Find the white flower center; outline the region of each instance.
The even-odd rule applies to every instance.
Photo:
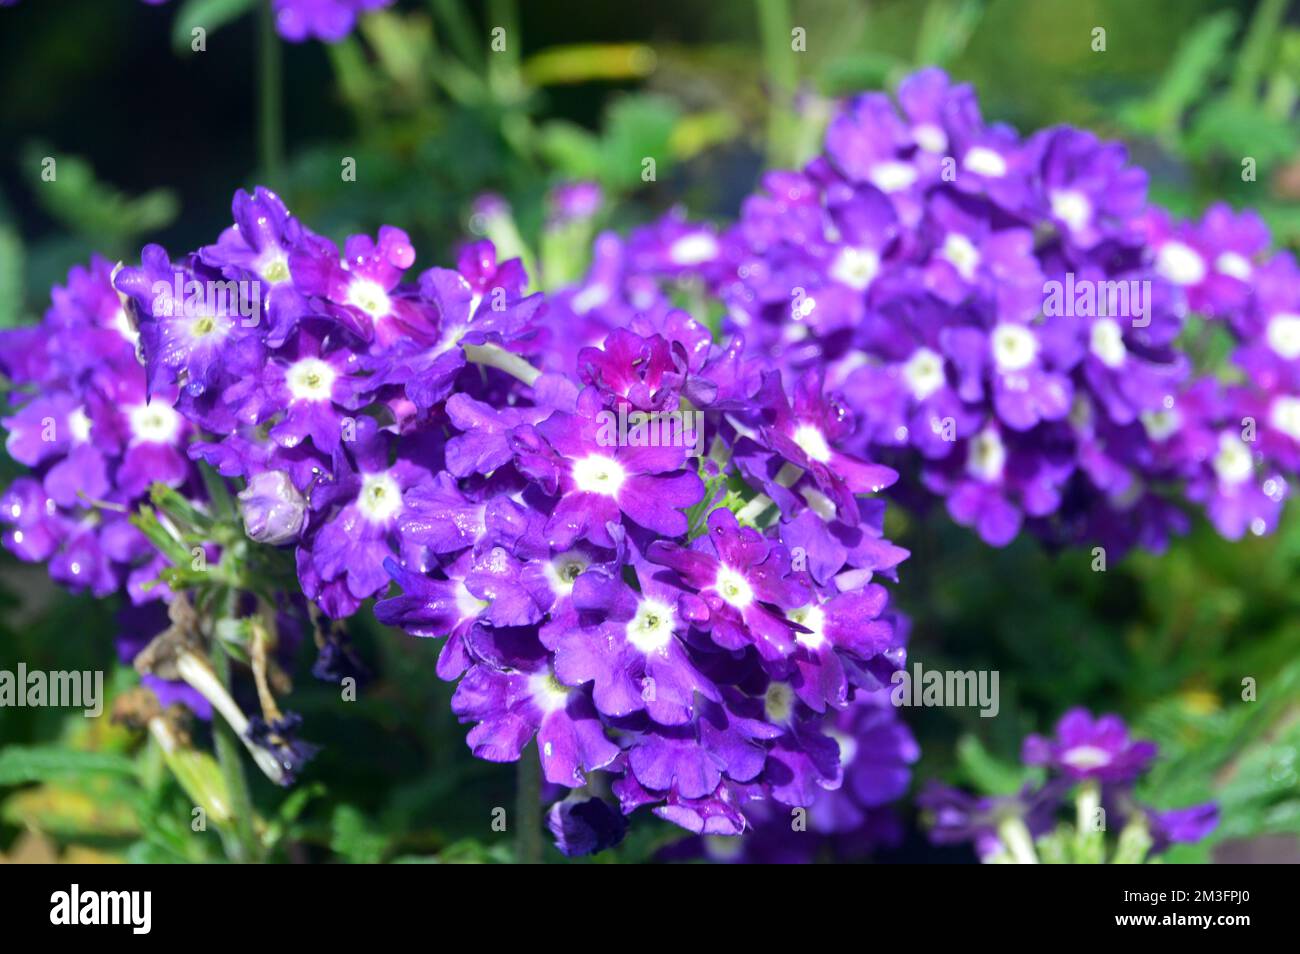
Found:
[[[753,590],[748,581],[740,572],[725,564],[720,564],[715,582],[715,588],[724,601],[735,608],[742,610],[750,605],[754,600]]]
[[[68,426],[73,442],[79,444],[87,441],[92,427],[92,423],[85,411],[84,405],[73,410],[68,416]]]
[[[1269,346],[1278,354],[1289,361],[1300,357],[1300,314],[1287,313],[1273,315],[1266,329],[1266,336]]]
[[[258,272],[263,280],[273,285],[282,283],[290,279],[291,275],[287,259],[282,251],[277,248],[269,251],[266,256],[261,259],[258,266]]]
[[[171,406],[156,402],[150,404],[133,406],[128,412],[129,424],[136,442],[147,443],[169,444],[174,441],[181,427],[181,417]]]
[[[1128,353],[1123,340],[1123,333],[1117,322],[1107,317],[1093,322],[1090,334],[1090,350],[1106,367],[1115,368],[1122,366]]]
[[[286,382],[294,400],[315,401],[325,401],[331,398],[333,385],[337,376],[335,369],[328,363],[318,358],[304,358],[291,365],[286,372]]]
[[[552,672],[548,669],[534,674],[529,678],[529,691],[535,703],[547,714],[564,708],[567,703],[571,689],[559,682]]]
[[[1001,478],[1006,462],[1006,449],[998,432],[993,429],[986,429],[973,437],[970,442],[966,467],[971,475],[985,482],[993,482]]]
[[[567,596],[572,593],[575,580],[590,564],[589,558],[581,552],[574,550],[557,555],[545,564],[544,571],[552,591],[558,596]]]
[[[941,128],[933,124],[924,123],[913,127],[912,132],[913,137],[919,147],[927,152],[936,153],[941,153],[947,148],[948,142],[947,136]]]
[[[1157,272],[1175,284],[1186,286],[1195,285],[1204,280],[1206,273],[1206,263],[1198,252],[1183,242],[1175,241],[1167,241],[1159,249],[1155,263]]]
[[[908,163],[899,161],[887,161],[874,165],[867,176],[872,183],[883,192],[890,193],[905,190],[911,186],[917,180],[917,173],[914,167]]]
[[[604,304],[611,297],[611,290],[609,286],[604,284],[594,284],[580,291],[571,299],[570,306],[575,313],[583,315]]]
[[[1145,411],[1141,413],[1140,419],[1149,437],[1156,442],[1163,442],[1178,431],[1182,421],[1175,409],[1155,411]]]
[[[829,273],[833,279],[857,291],[865,291],[871,284],[879,271],[880,261],[879,255],[873,249],[847,246],[840,250],[832,264]]]
[[[1075,190],[1059,190],[1051,192],[1050,199],[1052,214],[1055,218],[1064,223],[1070,231],[1077,232],[1088,226],[1092,218],[1093,210],[1088,198],[1082,193]]]
[[[719,246],[715,236],[706,232],[695,232],[679,238],[669,248],[669,258],[673,263],[682,266],[693,266],[714,260],[719,253]]]
[[[364,278],[354,278],[348,287],[345,302],[349,305],[356,307],[373,318],[381,317],[389,314],[391,310],[391,300],[386,290],[378,282]]]
[[[1038,353],[1038,340],[1031,330],[1020,324],[999,324],[992,333],[992,349],[995,362],[1000,370],[1012,372],[1022,370],[1032,365]]]
[[[1250,450],[1244,442],[1234,434],[1226,432],[1220,435],[1218,452],[1213,461],[1214,470],[1222,483],[1235,485],[1250,479],[1254,469],[1253,458]]]
[[[963,166],[969,171],[982,176],[993,178],[999,178],[1005,176],[1008,170],[1007,164],[1003,156],[990,148],[980,146],[976,146],[967,151],[963,161]]]
[[[768,721],[775,724],[787,723],[793,713],[795,698],[792,688],[786,683],[773,681],[769,686],[764,695],[764,708]]]
[[[975,244],[964,234],[954,232],[947,234],[939,254],[953,265],[953,266],[966,281],[972,280],[981,262],[981,256]]]
[[[928,348],[922,347],[917,349],[902,367],[902,376],[914,398],[919,401],[923,401],[945,385],[945,377],[942,357]]]
[[[826,463],[831,459],[832,451],[824,436],[818,428],[813,425],[805,423],[799,425],[791,437],[811,460],[821,463]]]
[[[593,493],[611,497],[615,497],[626,479],[626,472],[620,463],[612,458],[597,454],[593,454],[574,462],[571,469],[572,478],[577,489],[582,492]]]
[[[191,338],[197,341],[208,338],[224,336],[230,328],[231,323],[228,317],[207,312],[202,312],[189,318],[188,329]]]
[[[646,654],[663,649],[672,639],[675,621],[675,611],[672,605],[653,599],[647,598],[639,602],[635,616],[627,623],[626,636],[629,642],[642,653]]]
[[[469,590],[462,580],[458,583],[455,595],[456,606],[461,621],[477,618],[483,610],[490,605],[488,601],[480,599]]]
[[[402,509],[402,496],[401,489],[394,478],[387,472],[364,475],[361,491],[357,498],[357,506],[364,517],[372,523],[385,523]]]
[[[1096,746],[1080,745],[1067,750],[1061,757],[1063,762],[1077,769],[1083,770],[1101,767],[1109,764],[1112,760],[1110,753]]]
[[[1216,269],[1221,273],[1242,281],[1249,281],[1253,273],[1253,268],[1249,260],[1244,256],[1236,252],[1226,251],[1218,256],[1215,263]]]
[[[1274,428],[1300,443],[1300,397],[1287,395],[1276,397],[1270,406],[1270,422]]]
[[[817,649],[825,643],[826,639],[824,631],[825,613],[822,607],[814,603],[803,606],[792,610],[787,613],[788,618],[794,622],[807,628],[810,632],[796,632],[795,637],[800,644],[812,649]]]

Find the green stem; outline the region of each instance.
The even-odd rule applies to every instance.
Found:
[[[540,864],[542,859],[540,779],[540,764],[536,744],[532,743],[524,749],[517,764],[516,785],[516,861],[521,864]]]
[[[242,760],[241,747],[233,732],[224,719],[214,718],[212,722],[216,754],[231,804],[236,839],[237,855],[231,859],[244,864],[258,859],[258,846],[254,827],[252,802]],[[212,651],[212,666],[222,685],[229,688],[230,682],[229,660],[224,648],[214,644]]]
[[[279,177],[283,162],[282,57],[280,41],[275,31],[272,0],[262,0],[259,4],[258,27],[259,33],[258,86],[259,151],[261,164],[268,181],[275,187],[279,187]]]
[[[1101,808],[1101,792],[1099,782],[1090,779],[1081,783],[1076,799],[1076,845],[1075,849],[1076,863],[1102,863],[1105,853],[1104,830],[1096,827],[1098,813]]]
[[[793,99],[798,80],[797,65],[791,45],[791,12],[788,0],[757,0],[759,29],[766,75],[770,87],[767,129],[767,161],[769,166],[783,168],[793,164],[795,118],[793,112]]]
[[[467,361],[487,367],[492,367],[510,374],[531,388],[541,373],[525,359],[506,350],[495,344],[478,345],[466,344],[463,348]]]
[[[1009,855],[1019,864],[1038,864],[1039,860],[1036,853],[1032,836],[1024,821],[1019,816],[1011,816],[1002,820],[998,827],[998,834]]]

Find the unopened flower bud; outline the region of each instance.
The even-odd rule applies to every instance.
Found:
[[[289,476],[283,471],[267,471],[253,475],[245,489],[238,494],[246,533],[251,540],[272,545],[281,545],[292,541],[299,536],[305,523],[307,507],[304,497],[294,486]]]

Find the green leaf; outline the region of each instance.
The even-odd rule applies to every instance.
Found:
[[[139,234],[159,230],[174,221],[179,211],[179,202],[170,190],[156,189],[133,198],[98,180],[90,164],[76,155],[60,154],[46,143],[32,142],[24,150],[24,165],[29,172],[33,195],[47,212],[71,230],[92,241],[95,247],[117,249]],[[52,169],[52,178],[45,179],[45,169]]]
[[[172,39],[173,48],[179,53],[190,52],[194,27],[202,28],[210,35],[221,27],[254,9],[257,0],[188,0],[179,9],[173,22]]]
[[[1256,9],[1240,47],[1232,84],[1232,94],[1240,103],[1253,103],[1258,95],[1260,82],[1268,66],[1275,58],[1281,26],[1289,0],[1261,0]]]
[[[135,765],[129,757],[115,753],[92,752],[50,747],[26,747],[10,746],[0,753],[0,785],[9,785],[102,773],[129,775],[135,773]]]
[[[995,795],[1008,795],[1019,791],[1026,779],[1026,771],[1019,766],[1002,761],[989,753],[974,735],[966,735],[959,740],[956,751],[958,763],[971,783],[984,794]]]
[[[601,152],[599,139],[588,131],[572,123],[558,119],[542,126],[538,144],[539,151],[545,159],[566,177],[587,179],[599,176],[601,171]]]
[[[352,805],[340,805],[335,809],[332,820],[331,848],[352,863],[379,863],[387,850],[387,838],[371,829],[365,816]]]
[[[622,98],[613,105],[608,114],[602,160],[601,179],[612,188],[635,188],[641,186],[642,160],[649,157],[656,159],[657,175],[662,177],[672,160],[671,140],[680,116],[679,108],[669,99],[651,95],[634,95]]]
[[[1182,40],[1171,64],[1153,93],[1147,98],[1124,109],[1120,115],[1130,125],[1143,132],[1154,134],[1174,135],[1185,112],[1202,97],[1225,60],[1229,44],[1236,28],[1237,18],[1233,11],[1224,11],[1205,20]]]
[[[23,315],[24,295],[24,246],[18,232],[8,221],[0,220],[0,328],[9,328],[19,324]]]
[[[624,81],[644,78],[654,70],[656,59],[652,48],[643,44],[578,44],[553,47],[541,51],[529,58],[523,65],[522,70],[525,80],[534,85],[553,85],[582,83],[596,80]]]
[[[1198,112],[1185,141],[1187,152],[1198,159],[1217,153],[1238,158],[1247,149],[1250,156],[1262,164],[1287,158],[1300,147],[1300,140],[1292,123],[1275,117],[1258,104],[1240,102],[1224,95],[1210,102]]]

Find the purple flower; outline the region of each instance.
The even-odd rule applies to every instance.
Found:
[[[547,825],[554,838],[557,849],[567,857],[579,857],[598,853],[619,844],[627,831],[628,823],[616,809],[597,797],[582,800],[568,799],[555,803],[547,813]]]
[[[807,587],[792,572],[789,552],[748,527],[741,527],[731,510],[716,509],[707,518],[708,534],[700,537],[688,548],[672,542],[657,540],[647,550],[648,559],[674,570],[692,591],[680,605],[687,617],[707,628],[712,639],[724,649],[738,650],[753,644],[766,660],[784,659],[795,649],[795,627],[783,611],[806,605],[809,595]]]
[[[341,256],[335,244],[319,236],[306,235],[288,259],[293,282],[304,294],[315,298],[320,306],[346,328],[365,340],[384,348],[401,338],[432,334],[433,318],[419,302],[393,295],[403,274],[414,262],[415,252],[406,233],[394,227],[384,225],[379,232],[378,243],[365,234],[348,237]]]
[[[522,662],[507,672],[482,664],[472,666],[458,685],[452,701],[453,712],[464,722],[476,722],[467,739],[475,755],[489,761],[517,761],[525,745],[535,736],[546,781],[577,788],[585,783],[585,773],[609,766],[619,755],[619,747],[605,737],[597,712],[586,694],[561,684],[544,660],[533,654],[530,662]]]
[[[389,6],[394,0],[273,0],[277,33],[290,42],[300,42],[312,38],[331,43],[339,42],[352,32],[358,15],[363,12]]]
[[[604,202],[603,193],[598,183],[580,181],[559,185],[548,193],[549,215],[552,222],[558,224],[593,219],[600,211]]]
[[[611,528],[620,526],[623,515],[638,526],[672,538],[684,534],[688,526],[684,511],[701,500],[704,488],[697,474],[685,470],[686,448],[679,446],[620,446],[608,437],[609,420],[599,420],[600,402],[596,390],[587,388],[579,397],[576,413],[558,411],[534,427],[525,426],[515,430],[512,440],[521,471],[537,482],[549,494],[559,494],[545,531],[552,546],[564,548],[583,538],[602,548],[614,546]]]
[[[917,804],[927,816],[930,839],[938,844],[973,843],[981,859],[986,860],[1005,851],[1022,858],[1033,851],[1032,839],[1045,834],[1052,828],[1061,793],[1059,787],[1050,786],[1038,789],[1026,786],[1015,796],[979,797],[937,782],[930,782],[917,799]]]
[[[1157,753],[1157,747],[1152,742],[1131,740],[1126,726],[1118,716],[1108,715],[1094,719],[1085,709],[1075,708],[1067,712],[1057,724],[1054,739],[1031,734],[1025,739],[1021,758],[1028,765],[1044,765],[1072,780],[1094,779],[1107,782],[1130,782],[1147,770]]]
[[[1146,810],[1146,816],[1153,843],[1152,852],[1158,854],[1168,849],[1174,843],[1195,843],[1205,838],[1216,828],[1220,818],[1220,808],[1213,802],[1186,808],[1167,811]]]
[[[594,703],[603,714],[619,718],[644,709],[657,724],[678,725],[692,720],[696,694],[718,702],[718,689],[697,669],[683,640],[690,622],[678,614],[679,587],[656,578],[655,567],[643,564],[632,568],[639,585],[635,591],[626,583],[599,570],[584,571],[573,583],[573,604],[579,614],[597,614],[604,620],[589,628],[573,628],[559,638],[555,647],[555,671],[560,680],[569,685],[592,683]]]
[[[266,342],[274,347],[282,344],[296,321],[308,312],[307,302],[291,280],[289,258],[310,236],[290,213],[276,194],[262,187],[257,187],[252,195],[241,189],[236,194],[232,205],[235,224],[224,231],[215,244],[199,249],[199,256],[205,264],[220,269],[228,278],[251,280],[259,283],[261,304],[271,328]]]

